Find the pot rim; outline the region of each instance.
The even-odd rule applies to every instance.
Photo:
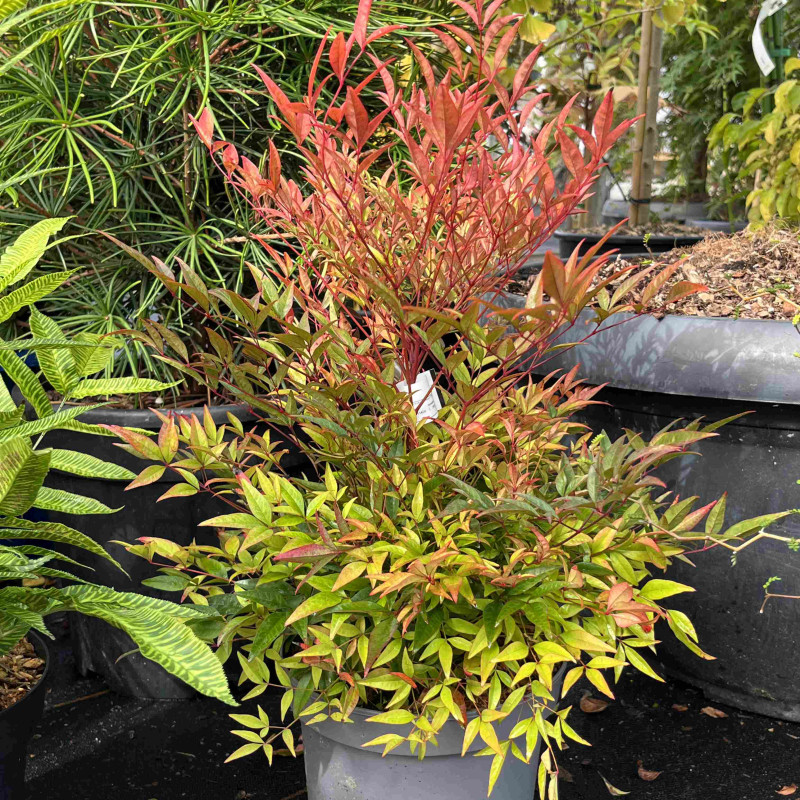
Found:
[[[792,322],[783,320],[739,319],[668,314],[659,319],[651,315],[625,312],[613,316],[579,346],[557,352],[537,369],[537,374],[570,369],[579,364],[578,376],[587,383],[660,394],[775,404],[800,405],[800,368],[794,355],[800,343],[800,337]],[[594,330],[593,313],[584,311],[573,326],[564,329],[557,343],[577,343]],[[510,307],[523,307],[525,300],[522,296],[505,294],[504,302]]]
[[[177,416],[188,417],[195,415],[202,418],[205,406],[195,406],[183,408],[161,408],[149,407],[145,409],[128,409],[103,406],[99,408],[88,410],[78,416],[78,421],[94,424],[118,424],[122,426],[149,429],[160,429],[161,423],[154,410]],[[256,415],[251,406],[243,403],[231,403],[208,407],[214,422],[218,424],[226,421],[228,412],[232,413],[245,423],[256,419]],[[53,403],[54,409],[59,404]]]
[[[20,699],[7,708],[0,711],[0,719],[16,710],[24,703],[38,693],[42,691],[49,674],[51,664],[51,660],[50,650],[43,636],[34,630],[30,630],[21,638],[27,638],[33,645],[39,657],[44,659],[45,664],[44,669],[39,679],[29,691]]]

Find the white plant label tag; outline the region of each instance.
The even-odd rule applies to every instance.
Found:
[[[438,413],[442,406],[438,392],[435,388],[431,369],[419,374],[409,389],[407,381],[401,381],[396,384],[399,391],[410,392],[411,400],[419,419],[434,419],[438,417]]]
[[[761,26],[764,21],[788,4],[788,0],[766,0],[761,7],[755,25],[752,36],[752,46],[755,57],[761,72],[766,76],[770,75],[775,68],[775,64],[770,56],[764,40]]]

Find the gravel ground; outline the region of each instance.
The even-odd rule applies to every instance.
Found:
[[[65,630],[60,631],[46,714],[33,742],[28,770],[30,800],[305,800],[303,758],[276,757],[272,769],[259,757],[246,758],[226,765],[221,762],[239,743],[229,732],[228,707],[203,697],[187,701],[146,701],[111,695],[99,679],[77,677]],[[780,797],[777,790],[800,783],[800,725],[777,721],[714,704],[726,717],[709,716],[700,710],[710,705],[697,690],[676,682],[658,683],[634,672],[621,679],[615,700],[600,712],[588,714],[579,709],[580,700],[592,687],[577,684],[567,700],[575,705],[570,722],[593,746],[572,745],[559,758],[562,771],[561,800],[601,800],[612,796],[602,779],[634,800],[767,800]],[[277,696],[263,695],[262,705],[277,717]],[[643,770],[662,773],[646,782],[638,775],[639,761]]]

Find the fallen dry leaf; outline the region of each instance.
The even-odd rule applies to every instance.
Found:
[[[687,705],[679,704],[672,704],[672,710],[680,712],[684,712],[688,710],[688,706]]]
[[[609,703],[607,701],[593,697],[587,694],[581,698],[579,706],[581,711],[585,713],[596,713],[604,711],[608,707]]]
[[[610,783],[601,773],[600,775],[609,793],[613,796],[622,796],[630,794],[630,792],[621,790]]]
[[[716,708],[709,706],[705,707],[701,708],[700,713],[701,713],[713,718],[728,718],[728,714]]]
[[[638,767],[638,774],[641,779],[645,781],[653,781],[657,779],[662,773],[661,771],[655,771],[647,770],[643,767],[643,763],[640,759],[637,763]]]
[[[797,788],[797,784],[792,784],[790,785],[786,785],[775,793],[779,795],[786,796],[792,795],[796,792]]]

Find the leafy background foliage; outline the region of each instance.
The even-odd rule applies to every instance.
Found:
[[[324,32],[352,25],[356,4],[337,0],[294,0],[277,4],[237,1],[93,3],[81,1],[65,3],[38,2],[0,24],[0,142],[0,186],[5,193],[3,216],[5,242],[41,217],[73,216],[70,232],[87,234],[49,250],[44,264],[55,269],[83,268],[50,306],[69,331],[100,333],[139,326],[141,317],[166,323],[189,341],[204,340],[196,324],[157,282],[97,231],[110,232],[138,249],[166,260],[181,257],[211,284],[240,288],[247,275],[245,263],[264,259],[252,236],[258,233],[258,219],[218,176],[190,128],[189,118],[212,102],[221,135],[236,138],[243,153],[259,164],[271,136],[284,156],[287,170],[298,171],[292,143],[270,119],[274,109],[251,65],[256,62],[277,76],[290,98],[298,99],[306,87],[313,54]],[[425,38],[420,27],[450,5],[442,0],[403,3],[381,0],[375,3],[374,19],[408,24],[404,36]],[[139,374],[168,379],[163,366],[135,344],[124,361],[115,361],[109,374]],[[395,71],[411,78],[413,66],[399,34],[375,45],[383,57],[396,56]],[[348,78],[357,84],[366,74],[358,70]]]
[[[111,513],[115,511],[95,499],[43,486],[50,468],[85,476],[121,480],[134,477],[127,469],[80,452],[38,447],[44,433],[58,428],[108,434],[75,419],[87,407],[54,408],[45,390],[47,383],[58,389],[64,400],[104,394],[117,394],[166,388],[151,379],[125,378],[101,381],[92,377],[114,353],[114,345],[89,334],[68,339],[53,320],[31,307],[31,338],[0,342],[0,366],[3,371],[0,383],[0,654],[7,652],[33,628],[49,637],[43,617],[57,611],[76,611],[97,617],[129,633],[144,656],[152,659],[200,691],[234,703],[218,660],[185,623],[208,616],[203,611],[87,583],[54,563],[63,562],[70,568],[81,564],[58,550],[83,551],[114,561],[95,540],[64,524],[24,517],[32,509],[87,515]],[[0,316],[6,317],[42,298],[69,277],[69,273],[56,273],[26,280],[46,250],[48,238],[59,231],[67,219],[44,220],[25,232],[0,256]],[[28,364],[30,352],[37,353],[41,374]],[[25,401],[33,407],[32,419],[26,418]]]
[[[790,76],[800,70],[800,58],[789,58],[786,63],[787,80],[772,89],[756,88],[737,96],[732,105],[734,110],[722,116],[712,130],[709,139],[710,146],[730,163],[740,165],[738,176],[748,190],[746,198],[749,219],[755,223],[764,223],[776,218],[790,224],[797,224],[800,220],[800,81]]]

